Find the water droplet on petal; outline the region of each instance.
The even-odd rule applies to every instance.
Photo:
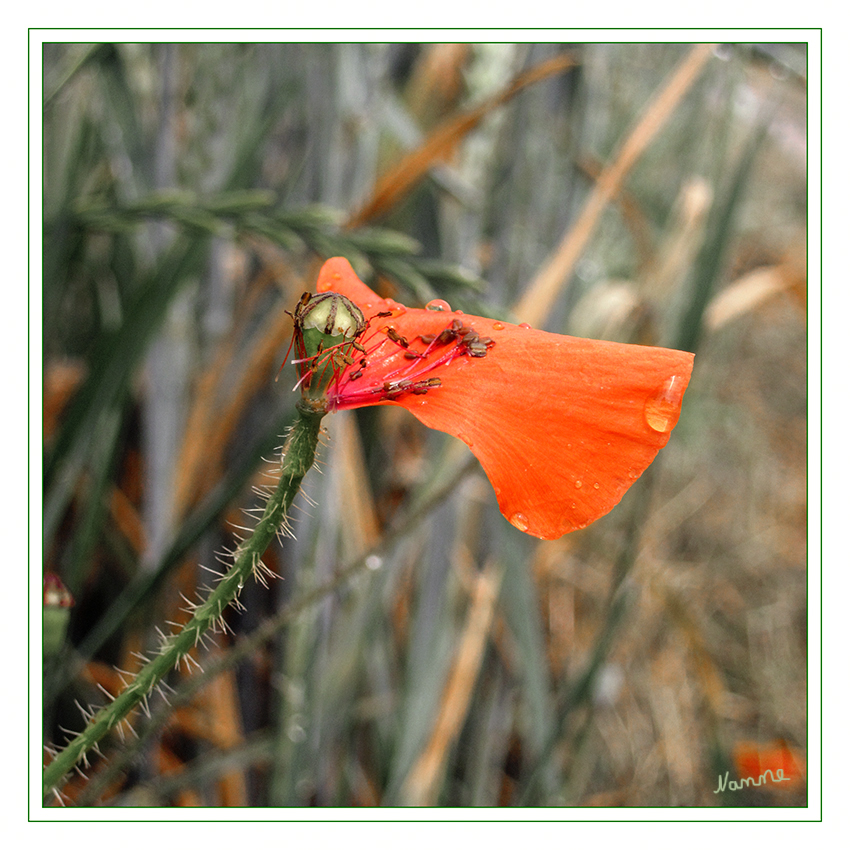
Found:
[[[650,428],[659,433],[669,433],[677,422],[678,410],[677,398],[681,395],[678,389],[682,379],[675,376],[666,381],[658,393],[647,400],[644,409],[645,420]]]
[[[498,322],[494,322],[492,326],[494,330],[503,330],[505,327],[504,323],[500,322],[496,321]]]
[[[531,329],[531,325],[527,323],[521,323],[518,328],[525,329]]]
[[[472,440],[470,436],[465,432],[461,430],[457,433],[457,437],[462,441],[468,446],[472,447]]]
[[[512,525],[521,531],[526,532],[529,526],[528,519],[524,514],[517,512],[512,515],[509,520]]]
[[[595,482],[593,486],[595,487],[593,488],[597,490],[601,487],[600,486],[599,482]]]
[[[444,299],[433,299],[427,303],[425,309],[433,311],[442,311],[451,312],[451,307]]]
[[[575,482],[575,486],[578,490],[579,489],[583,486],[583,482],[580,480],[576,480]]]

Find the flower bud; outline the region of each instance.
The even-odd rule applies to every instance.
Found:
[[[47,572],[43,580],[43,641],[43,656],[48,657],[56,655],[64,645],[70,618],[70,610],[74,603],[73,596],[56,574]]]
[[[302,406],[313,412],[323,414],[328,410],[327,391],[331,384],[352,361],[355,339],[365,330],[366,324],[362,311],[347,297],[332,292],[327,292],[312,296],[305,292],[294,314],[296,359],[302,396]]]

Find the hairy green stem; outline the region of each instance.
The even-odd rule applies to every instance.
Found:
[[[237,597],[245,583],[259,566],[263,554],[286,519],[287,512],[299,490],[302,480],[313,464],[323,412],[298,407],[298,415],[284,447],[279,483],[269,499],[262,517],[251,535],[240,544],[234,556],[234,563],[207,598],[194,609],[192,618],[179,632],[166,638],[158,655],[143,667],[128,686],[107,705],[92,716],[86,728],[64,748],[44,770],[43,789],[46,797],[57,787],[67,772],[112,729],[120,725],[136,706],[147,698],[162,678],[183,659]]]
[[[168,702],[152,712],[138,739],[131,742],[112,758],[109,765],[92,778],[76,802],[81,806],[90,805],[97,801],[103,790],[123,771],[150,736],[163,726],[176,707],[187,703],[191,697],[217,676],[236,665],[278,634],[295,616],[324,599],[349,580],[368,571],[369,555],[383,555],[415,528],[455,490],[462,479],[478,466],[477,460],[470,454],[466,461],[458,465],[453,454],[449,453],[442,458],[442,464],[404,514],[387,529],[378,543],[342,568],[328,580],[280,608],[274,615],[266,619],[252,632],[236,639],[226,653],[218,656],[200,672],[182,682]]]

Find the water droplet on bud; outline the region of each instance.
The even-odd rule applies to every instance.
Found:
[[[451,307],[444,299],[433,299],[426,304],[425,309],[433,311],[440,311],[451,312]]]
[[[521,323],[518,328],[525,329],[531,329],[531,325],[527,323]]]
[[[518,512],[512,515],[509,520],[512,525],[521,531],[527,532],[529,525],[527,517],[523,514]]]
[[[492,326],[494,330],[503,330],[505,327],[504,323],[500,322],[496,321],[498,322],[494,322]]]
[[[647,400],[644,409],[645,420],[650,428],[659,433],[669,433],[677,422],[679,405],[676,400],[682,395],[678,389],[682,379],[675,376],[666,381],[658,393]]]

